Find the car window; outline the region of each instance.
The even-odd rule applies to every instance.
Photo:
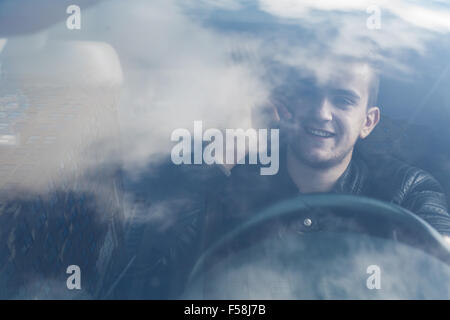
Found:
[[[52,0],[42,0],[36,4],[0,0],[0,277],[0,298],[175,299],[182,297],[219,298],[268,298],[374,298],[449,299],[449,290],[440,285],[449,281],[450,255],[450,133],[450,64],[450,6],[443,1],[352,2],[271,0],[183,1],[79,1],[74,5]],[[227,255],[218,250],[217,262],[204,260],[221,242],[227,243]],[[269,225],[258,223],[271,208],[281,209]],[[378,291],[379,283],[369,276],[380,270],[383,286],[392,290]],[[244,286],[215,290],[230,279]],[[256,238],[242,237],[243,226],[250,226]],[[408,272],[401,273],[406,261],[413,261]],[[290,201],[300,201],[301,207],[289,209]],[[271,284],[258,282],[273,277]]]

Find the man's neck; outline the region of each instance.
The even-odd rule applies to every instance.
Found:
[[[339,163],[333,167],[325,168],[314,168],[307,165],[297,159],[291,149],[288,146],[287,151],[287,167],[289,175],[301,193],[318,193],[331,191],[338,180],[347,168],[351,160],[353,151],[351,152]]]

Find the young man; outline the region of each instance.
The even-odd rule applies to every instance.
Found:
[[[300,77],[298,73],[290,71],[283,84],[274,91],[273,103],[282,138],[280,149],[280,171],[275,176],[260,176],[256,168],[249,166],[236,166],[232,168],[230,178],[226,188],[225,197],[229,201],[221,201],[219,206],[215,206],[213,216],[222,211],[225,220],[241,219],[240,213],[257,211],[274,203],[294,197],[299,194],[322,193],[336,193],[366,196],[399,205],[418,215],[443,235],[450,235],[450,219],[444,194],[439,184],[429,173],[387,156],[376,156],[359,152],[355,146],[370,135],[380,120],[380,110],[376,105],[379,81],[376,72],[368,63],[356,61],[344,61],[319,79],[312,76]],[[220,225],[227,224],[221,220]],[[217,198],[223,197],[217,193]]]
[[[231,173],[227,176],[213,166],[176,166],[172,164],[160,170],[146,186],[153,193],[151,202],[162,204],[153,208],[158,211],[164,206],[164,216],[173,222],[169,228],[165,218],[162,227],[154,225],[146,231],[137,253],[128,254],[130,262],[134,254],[137,258],[129,270],[127,280],[120,287],[132,293],[130,297],[162,298],[181,291],[190,270],[201,252],[212,243],[262,210],[276,203],[302,194],[319,193],[334,193],[366,196],[400,205],[421,217],[442,234],[450,235],[450,220],[444,195],[438,182],[426,172],[393,159],[362,155],[354,146],[369,135],[380,121],[380,110],[376,105],[379,78],[369,64],[362,62],[344,62],[322,78],[295,76],[274,91],[274,105],[282,139],[280,145],[280,169],[276,175],[261,175],[258,165],[238,165],[226,168]],[[142,269],[150,270],[151,265],[151,276],[134,276]],[[154,286],[147,285],[144,280],[153,279]]]

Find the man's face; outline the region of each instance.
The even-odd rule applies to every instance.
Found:
[[[353,63],[340,68],[319,83],[313,80],[304,80],[297,88],[295,84],[295,100],[285,103],[284,120],[288,135],[288,143],[294,154],[300,161],[312,167],[330,167],[339,163],[351,153],[358,138],[364,138],[370,133],[377,123],[379,118],[379,108],[368,108],[369,87],[372,76],[372,71],[368,65]]]

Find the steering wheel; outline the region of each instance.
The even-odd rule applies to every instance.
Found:
[[[421,218],[407,210],[396,205],[365,197],[348,195],[326,194],[316,194],[312,195],[304,195],[280,202],[264,210],[233,230],[211,246],[197,261],[189,277],[188,284],[206,269],[208,259],[227,247],[251,234],[263,226],[274,225],[281,219],[290,223],[298,221],[303,223],[301,232],[325,231],[348,233],[357,233],[379,238],[396,241],[419,250],[436,258],[450,267],[450,249],[441,235]]]

